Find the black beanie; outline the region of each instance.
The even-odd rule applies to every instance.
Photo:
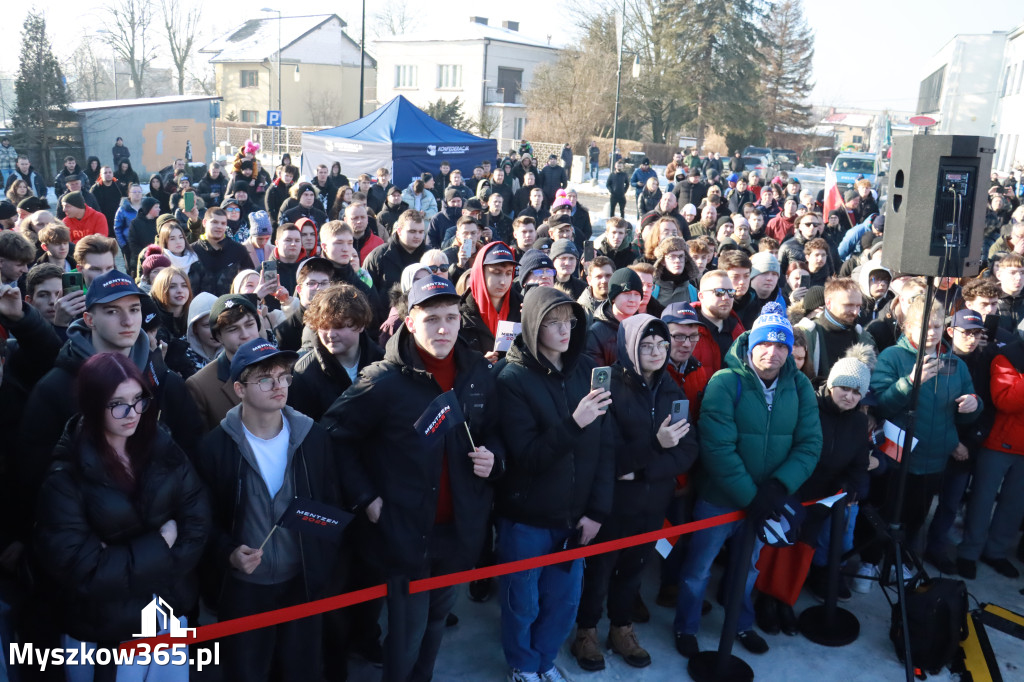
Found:
[[[608,300],[613,301],[620,294],[625,292],[634,291],[642,295],[643,293],[643,282],[637,273],[627,268],[621,268],[613,273],[609,281]]]
[[[651,336],[657,336],[666,341],[670,341],[666,324],[652,321],[643,331],[641,335],[641,339]]]

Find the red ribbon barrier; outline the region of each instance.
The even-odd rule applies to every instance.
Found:
[[[502,564],[412,581],[409,585],[409,593],[413,594],[556,564],[655,542],[661,539],[684,535],[740,520],[746,516],[744,511],[736,511],[725,514],[632,536]],[[196,644],[290,621],[361,603],[386,596],[386,584],[376,586],[280,609],[215,623],[197,628],[190,637],[173,637],[164,634],[153,638],[136,640],[122,644],[120,649],[136,649],[145,643],[153,647],[159,644]],[[811,501],[802,504],[809,506],[817,502]]]

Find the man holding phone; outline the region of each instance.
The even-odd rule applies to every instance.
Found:
[[[583,355],[586,315],[581,306],[553,287],[535,287],[526,293],[522,313],[522,332],[514,341],[498,379],[504,440],[509,464],[498,495],[498,559],[505,562],[539,556],[572,544],[591,543],[611,511],[614,479],[613,425],[605,415],[611,403],[610,391],[592,388],[592,365]],[[583,561],[578,561],[500,577],[502,643],[512,682],[561,678],[553,664],[562,643],[570,633],[582,584]]]

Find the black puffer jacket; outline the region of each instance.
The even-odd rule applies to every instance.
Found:
[[[288,404],[300,412],[318,421],[342,393],[352,385],[348,374],[338,361],[316,337],[311,351],[302,356],[293,369],[294,381],[288,397]],[[371,364],[384,358],[383,350],[371,340],[365,330],[360,336],[359,342],[360,352],[358,367],[360,372]]]
[[[660,329],[667,341],[669,334],[667,324],[649,315],[636,315],[624,320],[620,327],[617,338],[619,360],[613,368],[611,389],[613,402],[609,410],[615,437],[615,475],[614,513],[625,514],[662,515],[670,501],[675,485],[675,476],[687,472],[697,458],[698,449],[694,427],[675,447],[666,449],[658,442],[656,434],[671,409],[672,401],[687,399],[683,392],[664,369],[655,372],[649,384],[636,369],[639,363],[639,346],[645,332],[652,325]],[[634,473],[634,480],[617,480],[622,476]]]
[[[867,494],[868,480],[868,457],[872,448],[868,437],[867,416],[856,408],[846,411],[840,411],[833,401],[827,388],[823,385],[818,391],[818,401],[823,440],[821,455],[811,475],[799,489],[796,495],[802,500],[812,500],[834,495],[840,488],[862,499]]]
[[[595,366],[611,366],[616,362],[618,349],[617,343],[617,336],[620,323],[613,313],[612,302],[606,300],[599,305],[594,313],[592,322],[586,334],[585,355],[592,360]]]
[[[196,610],[199,593],[197,568],[210,530],[210,503],[198,474],[167,432],[160,428],[149,451],[150,461],[139,478],[137,495],[132,496],[114,485],[93,444],[82,436],[78,417],[71,420],[55,451],[55,461],[41,489],[37,514],[35,553],[41,567],[59,594],[55,598],[62,631],[84,642],[120,642],[131,638],[139,626],[139,613],[157,594],[182,616]],[[158,529],[171,518],[177,523],[177,539],[169,548]]]
[[[198,273],[199,277],[198,281],[192,281],[193,292],[205,291],[220,296],[229,293],[233,279],[241,270],[254,268],[253,263],[245,247],[228,237],[219,243],[220,248],[215,248],[204,236],[191,245],[202,266]]]
[[[614,480],[614,453],[611,421],[605,414],[581,430],[572,416],[579,402],[590,392],[592,363],[582,353],[586,333],[583,327],[586,317],[582,307],[554,288],[537,287],[527,293],[524,308],[523,330],[506,357],[507,363],[498,376],[504,442],[508,451],[508,473],[500,485],[497,506],[498,512],[507,519],[533,526],[568,529],[574,527],[583,515],[602,524],[611,512]],[[560,305],[571,305],[577,323],[571,334],[568,349],[562,356],[563,368],[558,370],[539,354],[538,341],[540,323],[548,312]]]
[[[414,424],[441,393],[439,385],[425,369],[410,332],[404,325],[387,343],[384,360],[362,370],[357,383],[346,391],[326,412],[321,423],[329,430],[337,455],[344,498],[361,509],[379,496],[384,503],[368,549],[380,562],[388,575],[407,576],[421,571],[427,559],[428,543],[437,510],[442,462],[447,461],[458,546],[452,560],[468,569],[480,554],[493,494],[490,483],[474,475],[472,461],[467,455],[473,449],[462,425],[426,446]],[[499,410],[491,364],[458,340],[453,349],[456,371],[454,391],[477,446],[485,446],[496,455],[491,479],[504,473],[504,450],[497,432]]]
[[[461,324],[459,335],[472,349],[484,354],[494,350],[495,336],[490,330],[484,321],[476,301],[472,294],[471,290],[467,287],[460,304]],[[508,321],[515,322],[521,322],[522,297],[517,287],[513,286],[506,295],[510,297]]]
[[[388,242],[377,247],[367,256],[363,265],[370,274],[373,280],[375,289],[385,297],[394,285],[400,283],[403,271],[407,266],[418,263],[428,249],[425,241],[411,253],[401,244],[397,235],[392,235]]]

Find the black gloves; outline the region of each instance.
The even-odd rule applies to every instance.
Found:
[[[747,508],[747,519],[756,527],[763,526],[766,520],[778,516],[778,511],[787,501],[788,493],[783,484],[772,477],[760,485],[754,498]]]

